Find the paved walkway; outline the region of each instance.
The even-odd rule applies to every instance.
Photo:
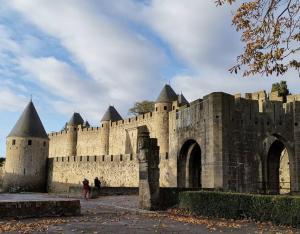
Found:
[[[150,212],[137,209],[137,196],[107,196],[87,201],[81,199],[82,211],[83,216],[75,217],[48,218],[20,220],[0,221],[0,233],[95,233],[186,233],[276,233],[297,233],[297,230],[285,227],[272,226],[270,223],[264,224],[245,221],[230,221],[219,219],[195,218],[179,215],[175,211],[169,212]]]

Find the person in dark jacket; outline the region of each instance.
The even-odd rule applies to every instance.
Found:
[[[99,177],[95,177],[94,182],[94,184],[98,191],[99,189],[100,191],[101,185],[101,181],[97,178]]]

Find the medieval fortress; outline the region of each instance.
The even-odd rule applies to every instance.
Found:
[[[91,127],[82,118],[79,113],[75,113],[62,131],[47,134],[32,102],[28,104],[6,141],[6,160],[2,175],[4,190],[49,191],[61,192],[68,191],[69,186],[79,186],[84,176],[92,182],[94,177],[99,177],[103,185],[109,187],[138,187],[139,179],[139,166],[137,158],[137,133],[139,127],[146,126],[152,138],[156,138],[159,146],[160,187],[184,187],[212,189],[219,189],[227,191],[277,193],[300,192],[300,95],[289,95],[285,101],[277,92],[267,93],[263,91],[252,93],[232,95],[221,92],[215,92],[189,103],[182,94],[177,95],[169,85],[165,85],[155,102],[154,111],[124,120],[113,106],[109,107],[97,127]]]

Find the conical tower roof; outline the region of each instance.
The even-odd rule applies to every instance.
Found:
[[[27,105],[19,119],[12,130],[8,136],[9,137],[33,137],[44,138],[48,138],[47,134],[40,119],[36,110],[31,100],[28,105]]]
[[[181,105],[189,104],[189,103],[186,98],[185,98],[183,94],[179,94],[181,95],[178,95],[178,103]]]
[[[107,110],[101,120],[102,121],[116,121],[124,119],[121,116],[113,106],[109,106]]]
[[[74,126],[83,125],[84,121],[80,114],[76,112],[75,111],[68,123],[68,125],[70,125]]]
[[[166,84],[160,93],[158,99],[157,97],[156,103],[169,102],[171,102],[177,100],[177,95],[171,87],[171,86]]]

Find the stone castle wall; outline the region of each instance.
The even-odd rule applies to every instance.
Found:
[[[146,125],[152,138],[157,138],[159,142],[165,141],[166,136],[162,136],[155,126],[157,118],[157,113],[153,112],[114,122],[109,122],[109,134],[102,134],[106,126],[83,128],[79,126],[77,130],[76,157],[76,164],[84,163],[77,159],[81,158],[94,157],[100,158],[103,157],[101,149],[107,148],[108,153],[105,157],[105,160],[112,155],[135,155],[137,151],[137,128]],[[67,153],[66,151],[68,144],[67,138],[68,130],[57,132],[55,132],[48,135],[50,139],[49,158],[66,157]],[[161,164],[161,186],[170,186],[169,169],[174,166],[169,166],[168,152],[161,152],[160,158]],[[57,163],[54,159],[53,173],[56,179],[58,174],[65,174],[65,171],[64,167],[69,168],[69,166],[65,165],[56,167]],[[128,166],[126,170],[131,171],[131,164],[135,164],[135,162],[131,162],[130,164],[123,163],[121,167],[126,168]],[[70,173],[66,171],[66,174],[71,176],[80,167],[73,166]],[[103,179],[106,181],[110,181],[110,178],[110,174],[104,173]],[[106,167],[101,162],[97,169],[106,171]],[[137,182],[133,183],[125,183],[126,187],[134,186],[138,186]],[[81,181],[85,173],[80,173],[76,181]],[[108,168],[119,162],[117,160],[112,163],[108,159],[109,164]],[[108,137],[108,146],[104,145],[106,141],[105,137]],[[106,186],[112,186],[112,182],[108,182]],[[117,182],[121,186],[124,182]],[[63,180],[59,179],[60,182],[65,181],[65,177]],[[96,177],[96,170],[94,174]],[[112,178],[116,178],[114,175]]]
[[[104,187],[138,187],[138,162],[135,154],[126,154],[122,155],[112,155],[90,156],[64,157],[48,158],[48,190],[54,192],[68,192],[68,188],[71,186],[81,186],[84,178],[88,179],[93,186],[94,177],[98,177]]]
[[[203,98],[191,102],[189,106],[180,107],[177,102],[156,104],[154,112],[114,122],[101,123],[100,127],[77,127],[76,132],[76,153],[75,157],[67,157],[69,144],[68,131],[50,133],[49,174],[48,184],[52,190],[64,190],[71,185],[79,185],[85,176],[91,181],[97,176],[102,180],[104,186],[121,187],[138,187],[138,164],[135,158],[137,151],[137,128],[144,125],[148,127],[151,138],[157,138],[160,149],[160,186],[167,187],[175,187],[180,186],[179,179],[186,171],[186,165],[181,166],[181,160],[185,144],[195,141],[201,148],[201,184],[203,188],[216,188],[244,192],[256,192],[260,191],[267,176],[267,165],[268,151],[275,138],[282,141],[288,149],[290,161],[294,164],[290,167],[291,175],[291,185],[293,182],[293,191],[299,191],[299,184],[296,179],[300,172],[297,161],[300,156],[300,142],[297,142],[300,132],[298,125],[300,121],[300,95],[292,95],[287,97],[287,103],[282,103],[282,99],[275,93],[267,95],[265,90],[253,93],[247,93],[243,99],[240,94],[234,96],[220,92],[211,93]]]

